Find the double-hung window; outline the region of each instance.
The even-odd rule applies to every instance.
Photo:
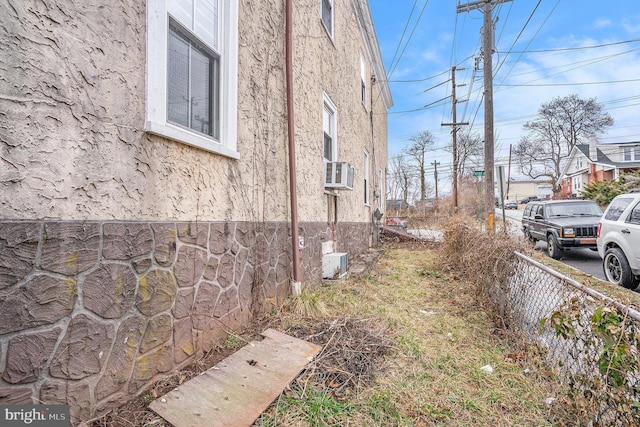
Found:
[[[640,161],[640,146],[636,146],[634,147],[624,147],[623,150],[623,160],[626,161]]]
[[[384,186],[385,188],[383,177],[384,179],[383,172],[380,168],[379,170],[378,193],[377,197],[379,202],[380,207],[383,207],[384,205],[381,200],[385,200],[383,197],[385,193]]]
[[[147,74],[145,131],[180,142],[237,159],[237,81],[238,9],[237,0],[147,0]]]
[[[218,105],[219,81],[219,57],[197,41],[190,33],[174,20],[170,18],[168,48],[168,56],[167,121],[169,122],[219,140],[219,109]]]
[[[336,122],[336,107],[328,96],[324,93],[323,100],[323,148],[324,162],[331,162],[335,161],[337,153]]]
[[[363,174],[364,176],[364,204],[369,206],[370,202],[369,173],[369,153],[365,149],[364,154]]]
[[[330,37],[333,37],[333,0],[321,0],[321,19]]]
[[[364,58],[364,57],[361,53],[360,58],[360,68],[361,74],[360,78],[361,82],[361,98],[362,104],[366,106],[366,64]]]

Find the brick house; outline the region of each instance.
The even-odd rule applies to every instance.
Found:
[[[640,142],[633,142],[610,144],[598,144],[594,142],[589,144],[578,144],[571,151],[563,169],[562,178],[562,198],[579,197],[584,186],[597,181],[609,181],[617,179],[621,174],[635,171],[640,169]]]
[[[323,278],[323,256],[338,252],[352,257],[376,245],[372,213],[382,205],[387,154],[387,111],[392,103],[367,0],[292,1],[292,26],[287,26],[285,2],[269,0],[151,0],[136,2],[26,0],[0,4],[0,52],[4,59],[0,97],[0,404],[69,403],[74,421],[89,419],[141,392],[155,380],[180,368],[225,338],[227,330],[237,330],[250,323],[254,315],[282,303],[296,286],[317,286]]]

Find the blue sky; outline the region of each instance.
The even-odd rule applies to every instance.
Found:
[[[496,164],[507,164],[510,144],[515,146],[524,134],[523,124],[534,119],[541,104],[560,96],[576,94],[582,98],[595,98],[614,119],[614,124],[599,140],[604,143],[640,141],[640,3],[636,0],[514,0],[494,6],[496,52],[493,57],[494,69],[494,92],[495,150]],[[437,148],[451,145],[450,128],[440,124],[451,122],[451,67],[464,68],[456,73],[458,108],[457,121],[469,122],[473,132],[484,133],[482,100],[483,80],[482,61],[479,70],[474,71],[476,58],[480,58],[482,15],[480,10],[458,13],[456,0],[369,0],[370,7],[394,102],[388,117],[389,158],[400,155],[403,148],[411,144],[410,138],[425,129],[435,134]],[[440,162],[439,173],[449,170],[452,156],[443,150],[435,150],[432,159]]]

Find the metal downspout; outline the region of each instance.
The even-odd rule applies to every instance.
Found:
[[[290,199],[291,207],[291,227],[293,267],[293,281],[294,293],[299,293],[300,271],[300,267],[298,225],[296,165],[295,160],[295,147],[293,93],[293,74],[292,70],[293,66],[292,40],[293,12],[293,0],[286,0],[286,87],[288,132],[289,166]]]

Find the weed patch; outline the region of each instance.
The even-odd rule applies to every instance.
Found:
[[[451,261],[443,263],[443,248],[403,245],[386,249],[367,277],[329,282],[302,296],[297,302],[292,298],[284,308],[256,321],[256,331],[271,327],[285,333],[322,345],[322,351],[256,421],[256,426],[468,426],[552,426],[575,425],[566,391],[549,373],[536,349],[528,349],[509,340],[500,322],[486,307],[471,276],[473,270],[458,271]],[[117,411],[91,425],[114,427],[144,425],[150,422],[163,427],[162,420],[146,409],[146,403],[142,395],[135,406]],[[231,336],[217,351],[228,352],[243,341]],[[159,396],[165,390],[158,386],[149,391],[150,396]],[[551,398],[560,403],[550,408],[544,402]],[[186,377],[173,379],[175,385]],[[492,373],[483,369],[490,365]]]

